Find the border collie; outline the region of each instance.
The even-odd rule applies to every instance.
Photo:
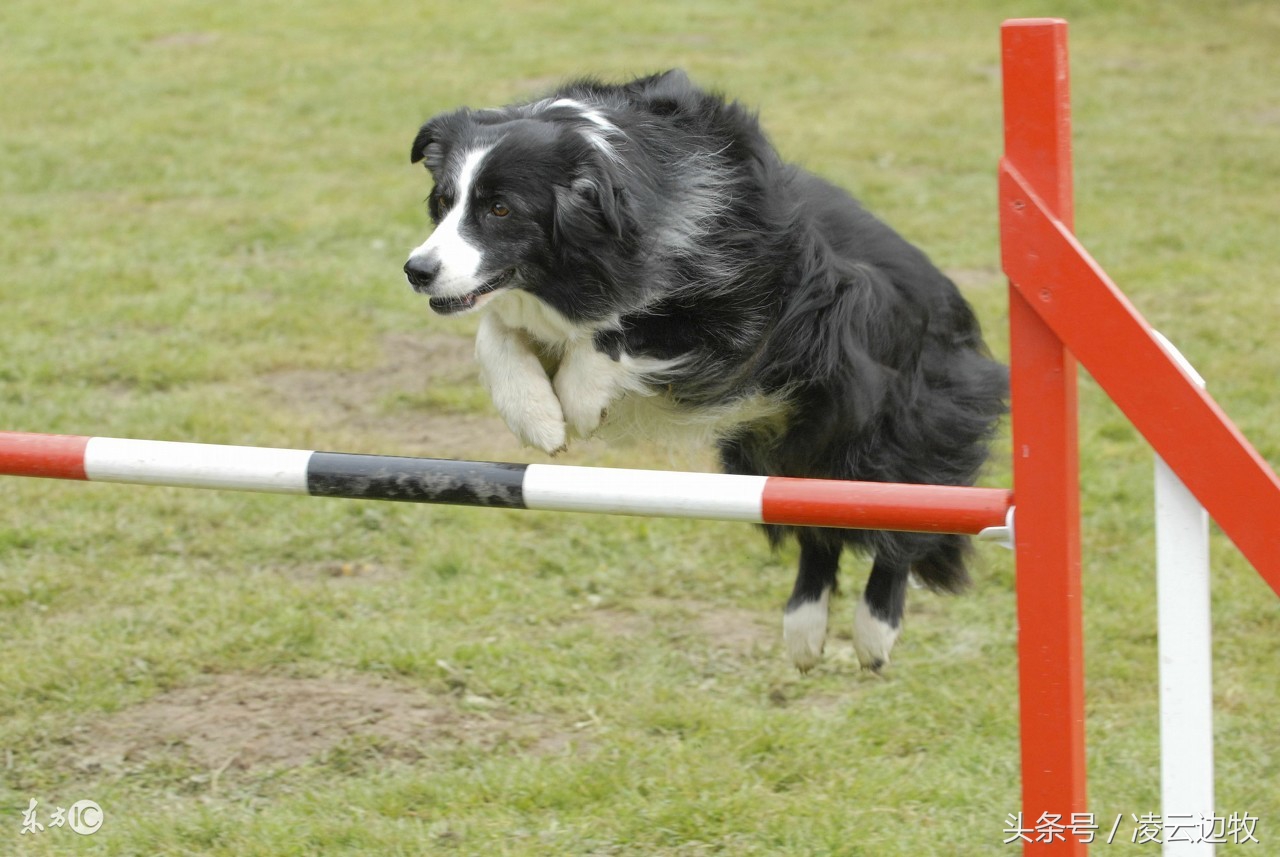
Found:
[[[408,281],[442,315],[482,311],[475,351],[494,405],[516,436],[551,456],[603,428],[658,431],[699,428],[713,437],[728,473],[963,485],[976,479],[1007,399],[1007,371],[991,359],[973,311],[953,284],[918,250],[836,186],[781,160],[750,111],[692,84],[683,72],[676,70],[617,85],[582,79],[538,100],[495,109],[447,111],[422,125],[411,147],[411,162],[424,161],[434,181],[427,204],[435,229],[404,265]],[[847,546],[872,558],[871,572],[854,616],[854,646],[862,667],[879,671],[898,637],[910,575],[933,590],[956,591],[966,583],[967,538],[961,536],[765,526],[773,545],[792,535],[799,541],[799,571],[784,613],[784,639],[792,663],[807,672],[821,657],[841,552]]]

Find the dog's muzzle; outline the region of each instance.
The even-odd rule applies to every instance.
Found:
[[[404,266],[404,271],[410,284],[416,292],[425,293],[436,279],[441,269],[441,262],[439,256],[434,253],[428,253],[422,256],[411,256]]]

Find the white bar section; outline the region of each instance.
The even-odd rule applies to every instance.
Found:
[[[313,451],[95,437],[88,441],[84,458],[88,480],[95,481],[297,494],[307,494],[307,466]]]
[[[1209,520],[1205,509],[1158,455],[1155,459],[1158,637],[1160,700],[1161,780],[1161,814],[1166,826],[1162,854],[1166,857],[1202,857],[1216,853],[1212,842],[1181,841],[1195,836],[1172,837],[1178,824],[1186,823],[1198,830],[1202,819],[1211,819],[1215,813],[1209,539]],[[1206,382],[1184,357],[1162,334],[1154,333],[1158,341],[1191,378],[1203,388]]]
[[[611,514],[671,517],[689,517],[758,523],[762,521],[762,496],[767,477],[753,476],[529,464],[523,480],[523,500],[528,509],[554,511],[578,511]]]
[[[1214,765],[1208,522],[1207,513],[1176,475],[1158,456],[1155,475],[1156,495],[1157,581],[1162,817],[1170,834],[1175,820],[1199,826],[1202,817],[1208,819],[1214,816]],[[1198,857],[1215,853],[1211,842],[1164,841],[1164,857]]]

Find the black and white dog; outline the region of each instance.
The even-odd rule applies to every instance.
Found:
[[[968,485],[978,474],[1005,404],[1008,373],[987,353],[975,315],[956,288],[924,255],[840,189],[780,159],[749,110],[695,87],[681,71],[673,71],[619,85],[580,80],[540,100],[487,110],[460,109],[431,118],[412,143],[412,162],[424,161],[434,180],[428,207],[436,228],[404,265],[409,282],[442,315],[484,309],[476,341],[477,359],[497,410],[519,439],[552,455],[602,428],[659,431],[696,428],[714,437],[723,467],[729,473]],[[841,550],[847,545],[874,557],[871,572],[854,617],[855,650],[863,667],[879,670],[899,635],[909,575],[935,590],[956,591],[966,583],[966,537],[769,526],[773,544],[793,534],[800,544],[799,572],[784,614],[784,636],[792,662],[805,671],[821,657]]]

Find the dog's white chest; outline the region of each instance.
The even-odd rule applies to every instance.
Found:
[[[500,319],[504,326],[515,331],[522,331],[544,349],[553,354],[562,353],[570,344],[584,340],[590,343],[594,331],[575,324],[560,313],[543,302],[523,291],[512,290],[497,296],[493,301],[489,311]]]

